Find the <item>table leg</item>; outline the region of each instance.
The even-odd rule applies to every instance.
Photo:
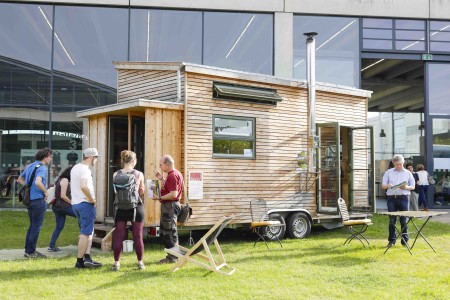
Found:
[[[435,249],[432,246],[422,233],[422,229],[423,230],[425,226],[431,218],[431,216],[429,216],[425,222],[424,222],[420,228],[418,228],[418,227],[412,219],[413,218],[411,218],[413,226],[416,228],[417,232],[417,234],[411,247],[411,249],[413,248],[416,242],[419,235],[422,237],[435,253],[436,253]]]

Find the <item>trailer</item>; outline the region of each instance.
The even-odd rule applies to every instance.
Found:
[[[340,218],[337,208],[337,200],[340,196],[347,201],[351,214],[363,218],[375,211],[373,131],[367,124],[367,115],[369,91],[323,83],[315,83],[316,96],[314,116],[316,125],[316,135],[310,135],[311,106],[306,82],[296,80],[188,63],[170,62],[114,62],[118,75],[118,100],[115,104],[79,111],[76,116],[86,119],[84,131],[88,141],[85,146],[96,147],[102,156],[93,171],[95,188],[97,195],[97,222],[105,224],[113,223],[113,202],[112,175],[120,166],[120,150],[129,149],[137,153],[137,169],[143,171],[146,180],[152,179],[162,155],[169,154],[174,157],[176,167],[184,175],[189,201],[194,213],[187,223],[180,225],[180,229],[204,229],[210,227],[224,215],[233,213],[236,217],[230,226],[248,228],[252,221],[251,200],[264,200],[268,214],[275,214],[287,227],[276,228],[274,234],[281,239],[287,234],[293,238],[307,237],[313,224],[321,224],[328,228],[340,226]],[[144,199],[145,211],[145,227],[152,233],[159,231],[160,203],[149,198],[146,190]]]

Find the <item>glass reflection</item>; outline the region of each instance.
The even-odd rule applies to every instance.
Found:
[[[127,60],[128,16],[128,10],[117,8],[83,7],[67,6],[55,6],[55,33],[59,38],[55,39],[54,52],[54,68],[71,76],[80,76],[82,80],[86,79],[115,88],[117,80],[117,76],[112,61],[123,61]]]
[[[210,12],[204,12],[204,59],[203,64],[208,65],[232,69],[273,75],[273,16],[268,14],[234,13]]]
[[[450,107],[448,104],[448,97],[450,94],[450,64],[446,63],[427,63],[428,73],[428,88],[429,110],[429,114],[440,115],[450,115]]]
[[[294,16],[294,78],[306,79],[306,42],[303,33],[308,32],[318,32],[316,39],[316,73],[317,81],[344,85],[358,88],[360,79],[359,64],[359,21],[355,18],[324,17]]]
[[[190,11],[155,10],[131,9],[130,32],[130,60],[135,61],[180,61],[201,64],[202,48],[202,13]]]

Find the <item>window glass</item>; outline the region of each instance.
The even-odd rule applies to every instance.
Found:
[[[19,4],[15,3],[0,3],[0,35],[1,39],[0,46],[0,61],[13,62],[17,59],[20,63],[26,62],[32,65],[28,67],[36,68],[40,67],[49,70],[51,65],[52,19],[52,6],[40,5]]]
[[[130,60],[135,61],[180,61],[201,64],[202,48],[202,13],[190,11],[160,10],[132,9],[130,23]]]
[[[425,23],[424,21],[416,20],[395,20],[395,25],[396,29],[406,29],[410,30],[414,29],[419,30],[425,30]]]
[[[421,41],[396,41],[395,46],[397,50],[412,51],[424,51],[425,49],[425,42]]]
[[[202,64],[238,70],[273,75],[273,15],[269,14],[235,13],[215,12],[204,12],[204,60]]]
[[[450,171],[450,119],[436,118],[432,118],[433,150],[433,176],[436,182],[434,189],[434,196],[435,204],[439,205],[439,203],[445,205],[450,205],[450,197],[447,196],[450,194],[450,189],[448,186]]]
[[[430,51],[439,52],[450,52],[450,22],[438,21],[430,21]]]
[[[442,63],[427,63],[428,71],[428,88],[429,110],[429,114],[440,115],[450,115],[450,107],[448,99],[448,95],[450,95],[450,64]]]
[[[254,118],[220,116],[219,116],[213,116],[213,157],[226,157],[249,158],[255,158],[255,122]]]
[[[425,38],[425,32],[423,31],[414,31],[400,30],[396,30],[396,39],[418,40],[424,40]]]
[[[372,40],[364,39],[363,42],[363,48],[366,49],[373,49],[388,50],[392,49],[392,41],[390,40]]]
[[[392,39],[392,35],[393,31],[389,29],[390,30],[380,29],[363,29],[363,36],[366,38],[370,38],[374,39],[378,38],[383,39]]]
[[[317,81],[343,85],[354,87],[358,87],[360,78],[359,63],[359,32],[358,19],[354,18],[328,17],[294,16],[294,77],[300,79],[306,79],[306,39],[302,34],[306,32],[318,32],[315,40],[316,52],[316,77]]]
[[[112,63],[114,61],[126,61],[128,49],[128,10],[119,8],[87,7],[63,6],[56,6],[55,19],[55,37],[58,36],[55,40],[54,51],[54,68],[62,73],[60,74],[71,81],[83,81],[90,80],[94,84],[101,84],[111,87],[116,88],[117,84],[117,75]],[[91,106],[97,106],[94,101]]]
[[[378,19],[368,18],[364,18],[363,21],[363,27],[368,28],[366,27],[381,28],[391,28],[393,27],[393,23],[392,19]]]

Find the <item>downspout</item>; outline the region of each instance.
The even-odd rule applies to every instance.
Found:
[[[307,37],[306,41],[307,55],[307,80],[308,88],[309,110],[309,136],[311,139],[312,144],[312,148],[309,157],[309,162],[310,168],[309,168],[312,172],[316,172],[315,154],[317,141],[315,141],[316,137],[316,132],[315,109],[316,96],[315,89],[315,39],[314,37],[318,34],[315,32],[308,32],[303,35]]]

